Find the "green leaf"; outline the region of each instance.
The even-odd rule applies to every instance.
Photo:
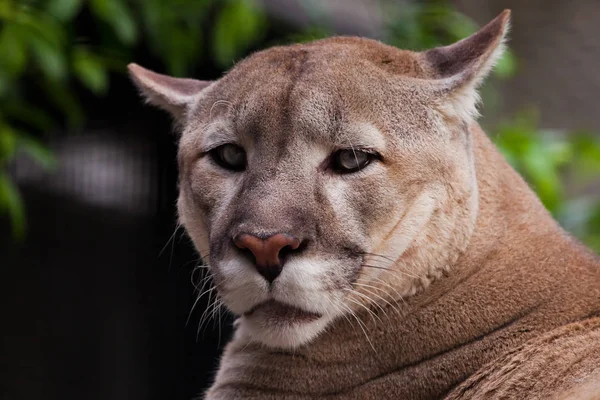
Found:
[[[19,26],[12,24],[6,24],[0,34],[0,69],[4,70],[4,75],[11,76],[13,79],[20,75],[24,68],[26,63],[27,57],[26,47],[23,40],[23,33]]]
[[[57,20],[46,13],[40,12],[34,9],[27,9],[27,12],[23,12],[18,15],[17,21],[23,28],[24,38],[28,43],[32,38],[36,38],[42,40],[57,51],[63,53],[67,39],[66,25],[61,23]]]
[[[265,17],[263,12],[254,1],[248,0],[233,0],[228,2],[221,10],[217,17],[214,29],[213,44],[213,51],[215,58],[219,65],[226,67],[232,65],[240,55],[249,48],[249,46],[258,40],[264,32],[265,21]]]
[[[10,20],[14,13],[13,7],[14,9],[14,6],[11,1],[4,0],[0,0],[0,20]]]
[[[562,200],[563,188],[554,160],[542,149],[538,146],[532,148],[524,155],[521,160],[526,176],[536,191],[541,200],[550,212],[556,212],[560,201]]]
[[[0,170],[0,212],[6,214],[10,217],[13,236],[15,239],[20,240],[24,238],[26,225],[24,208],[20,194],[17,188],[13,183],[9,176],[5,172]]]
[[[99,95],[105,94],[108,88],[108,74],[102,62],[92,54],[84,49],[79,48],[74,50],[73,55],[73,72],[82,83],[90,90],[96,94]]]
[[[600,170],[600,139],[595,135],[585,132],[575,132],[571,134],[571,135],[575,151],[583,159],[592,163],[592,165],[596,165],[596,168]]]
[[[48,79],[55,81],[61,81],[65,79],[67,72],[67,63],[65,57],[65,55],[61,49],[54,47],[52,43],[37,37],[31,37],[29,42],[34,56],[37,60],[37,65],[44,73]]]
[[[551,142],[546,145],[546,151],[549,157],[552,161],[558,168],[571,164],[573,162],[574,152],[571,143],[560,140],[556,140]]]
[[[84,1],[80,0],[50,0],[46,7],[47,12],[59,20],[64,22],[70,20],[78,13]]]
[[[116,35],[123,44],[130,45],[134,44],[137,40],[138,33],[135,21],[129,9],[126,5],[124,1],[118,0],[91,0],[90,4],[92,10],[98,18],[102,20],[110,26]]]

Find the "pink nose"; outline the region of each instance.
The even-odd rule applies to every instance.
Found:
[[[242,249],[248,249],[253,255],[255,259],[255,266],[258,272],[271,284],[279,275],[283,267],[283,263],[280,256],[281,250],[287,247],[291,250],[296,250],[300,245],[300,241],[295,237],[285,234],[278,233],[269,237],[264,240],[253,235],[245,233],[237,236],[234,240],[236,246]]]

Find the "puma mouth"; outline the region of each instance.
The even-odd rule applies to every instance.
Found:
[[[259,316],[266,318],[289,321],[290,322],[310,322],[318,319],[322,317],[322,315],[317,313],[311,312],[286,304],[271,299],[258,304],[251,308],[248,312],[244,313],[244,316],[248,317]]]

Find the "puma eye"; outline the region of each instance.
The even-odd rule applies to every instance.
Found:
[[[246,167],[246,153],[242,147],[232,144],[224,144],[212,150],[210,154],[213,160],[221,167],[232,171],[243,171]]]
[[[348,149],[339,150],[333,154],[332,163],[332,169],[339,173],[349,173],[356,172],[367,166],[377,155],[363,151]]]

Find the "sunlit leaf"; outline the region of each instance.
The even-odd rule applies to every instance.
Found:
[[[580,157],[588,161],[597,168],[600,169],[600,139],[597,135],[593,135],[589,133],[585,132],[575,132],[572,136],[573,138],[572,142],[576,153],[580,155]]]
[[[11,18],[14,13],[13,9],[13,5],[11,1],[5,0],[1,1],[0,2],[0,20],[7,20]]]
[[[556,213],[564,196],[564,186],[561,180],[559,168],[571,155],[569,145],[556,141],[560,136],[553,132],[545,132],[536,128],[537,116],[535,110],[526,110],[516,115],[514,119],[501,125],[495,138],[496,143],[512,166],[520,172],[537,193],[543,203],[551,212]]]
[[[559,201],[561,200],[563,189],[555,164],[550,157],[538,148],[532,148],[530,152],[523,157],[522,162],[526,176],[537,192],[544,205],[552,212],[556,211]]]
[[[248,0],[232,0],[227,2],[218,15],[215,24],[213,36],[213,51],[217,62],[222,66],[229,66],[233,64],[243,51],[247,50],[249,46],[260,38],[264,32],[265,22],[265,17],[263,12],[254,1]]]

